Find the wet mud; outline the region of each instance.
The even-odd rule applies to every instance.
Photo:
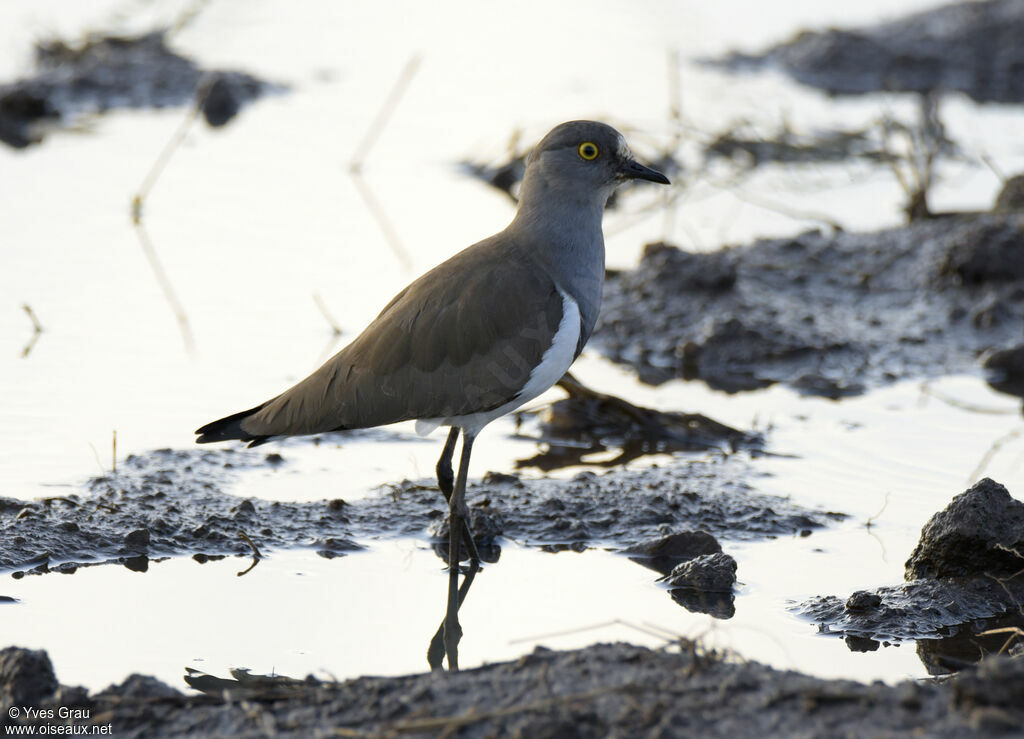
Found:
[[[200,559],[226,555],[251,555],[287,547],[308,547],[329,558],[359,549],[361,542],[379,538],[410,537],[445,539],[447,506],[433,481],[407,481],[383,487],[377,494],[350,502],[338,499],[306,503],[289,503],[241,497],[223,491],[247,470],[288,464],[280,455],[228,450],[161,450],[128,458],[117,473],[94,478],[83,492],[28,502],[0,498],[0,569],[23,573],[72,572],[79,566],[109,562],[137,569],[160,557],[187,555]],[[781,498],[759,494],[745,481],[750,473],[750,460],[737,454],[708,460],[694,460],[641,470],[616,470],[600,475],[585,471],[570,480],[529,479],[492,472],[468,487],[474,534],[486,560],[499,557],[501,536],[553,551],[599,546],[623,549],[677,532],[699,529],[729,540],[744,540],[804,534],[842,519],[843,514],[803,509]]]
[[[204,70],[195,62],[170,49],[165,31],[156,31],[137,37],[95,36],[73,44],[60,40],[40,42],[36,49],[34,74],[20,80],[0,86],[0,141],[16,148],[23,148],[41,141],[50,129],[71,125],[82,117],[99,115],[114,109],[179,107],[199,101],[205,120],[212,126],[222,126],[232,119],[244,105],[269,92],[283,89],[245,73],[234,71]]]
[[[1012,498],[1004,486],[986,478],[954,498],[947,508],[933,516],[923,529],[921,539],[906,564],[905,583],[851,594],[845,598],[830,595],[809,600],[794,610],[815,622],[822,633],[845,637],[852,651],[877,650],[878,644],[916,639],[923,663],[935,674],[945,674],[976,660],[990,651],[1001,651],[1007,640],[1007,629],[1024,628],[1024,503]],[[986,640],[978,634],[995,629],[1003,629]]]
[[[981,2],[960,2],[909,15],[874,26],[850,30],[807,31],[760,54],[735,53],[708,63],[736,71],[776,67],[801,83],[821,89],[836,96],[885,92],[962,92],[978,102],[1014,103],[1024,101],[1024,49],[1018,41],[1024,34],[1024,3],[1020,0],[989,0]]]
[[[995,657],[943,683],[906,682],[893,686],[820,679],[706,652],[697,644],[683,640],[659,652],[624,644],[598,645],[579,650],[559,652],[539,648],[517,660],[454,673],[439,671],[394,678],[366,677],[339,683],[267,678],[240,672],[234,680],[191,674],[209,692],[188,696],[150,677],[135,675],[99,693],[59,685],[46,652],[10,648],[0,651],[0,701],[5,722],[11,706],[78,707],[86,716],[69,722],[87,726],[111,724],[116,737],[217,735],[303,737],[332,736],[545,736],[606,737],[649,736],[887,736],[913,733],[942,738],[1019,732],[1024,720],[1024,658]],[[13,723],[33,724],[32,717],[18,716]]]
[[[601,317],[591,345],[615,361],[633,366],[645,382],[656,384],[675,378],[702,379],[711,387],[729,392],[757,389],[782,381],[804,394],[836,398],[859,394],[871,387],[899,379],[978,371],[986,355],[1020,346],[1020,327],[1024,321],[1024,217],[1019,214],[976,214],[934,219],[876,233],[808,232],[792,238],[765,240],[708,253],[691,253],[667,244],[648,245],[638,267],[607,280]],[[1021,375],[1012,357],[993,362],[992,377]]]

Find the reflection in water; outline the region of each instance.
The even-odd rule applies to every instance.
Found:
[[[539,411],[543,436],[549,448],[534,457],[517,461],[516,468],[535,468],[546,471],[585,464],[594,467],[618,467],[646,455],[685,451],[759,449],[763,448],[763,438],[757,434],[744,432],[697,413],[665,412],[632,404],[622,398],[597,392],[581,384],[569,372],[557,384],[570,395]],[[583,459],[587,456],[613,449],[618,452],[613,458],[599,461]]]
[[[984,657],[1004,652],[1008,646],[1008,638],[1012,641],[1016,633],[1015,629],[1024,629],[1024,614],[1018,609],[1002,616],[977,622],[954,629],[954,633],[938,639],[921,639],[917,641],[917,653],[930,675],[943,675],[957,672],[978,662]]]
[[[714,537],[702,531],[694,532],[686,531],[664,537],[658,540],[637,545],[621,552],[631,561],[662,574],[657,582],[667,582],[670,587],[668,591],[673,601],[694,613],[706,614],[718,619],[731,619],[735,614],[733,586],[735,582],[736,562],[731,556],[724,554]],[[450,669],[458,664],[458,644],[463,634],[458,613],[480,568],[477,560],[472,560],[458,589],[457,601],[449,599],[444,618],[431,640],[427,652],[428,663],[432,669],[442,669],[447,652]],[[485,561],[498,563],[501,551],[498,536],[477,534],[475,542]],[[572,551],[580,553],[593,548],[592,542],[576,541],[541,545],[537,547],[542,551],[553,553]],[[449,532],[442,528],[434,542],[433,551],[444,562],[449,562]],[[474,513],[473,530],[477,530],[477,509]],[[453,629],[450,638],[445,629]]]
[[[933,638],[920,638],[916,640],[916,652],[929,675],[938,676],[948,675],[976,665],[984,658],[1008,652],[1017,640],[1024,639],[1024,611],[1015,610],[994,618],[976,620],[966,624],[945,629],[944,635]],[[866,653],[878,651],[880,646],[897,647],[904,643],[903,639],[846,634],[843,639],[850,651]]]
[[[308,688],[309,682],[281,675],[254,675],[246,668],[234,668],[229,671],[233,678],[220,678],[186,666],[184,680],[192,689],[221,698],[228,691],[235,697],[258,697],[262,699],[269,699],[289,690]]]
[[[735,616],[734,596],[732,592],[711,592],[687,588],[674,588],[668,592],[675,602],[694,613],[704,613],[718,619],[725,620],[730,619]]]
[[[24,347],[21,353],[21,358],[27,358],[31,353],[43,331],[43,328],[31,307],[27,304],[23,304],[22,308],[29,318],[32,323],[33,328],[33,332],[29,340]]]
[[[464,579],[458,590],[456,613],[452,614],[446,610],[445,616],[429,644],[427,654],[428,664],[432,670],[441,669],[447,650],[449,658],[450,666],[458,664],[457,658],[458,644],[462,636],[462,630],[457,618],[457,611],[463,603],[476,576],[480,569],[479,563],[473,560],[465,574]],[[446,638],[446,628],[450,624],[455,624],[456,632],[451,639]],[[447,609],[451,608],[452,604],[450,600]]]

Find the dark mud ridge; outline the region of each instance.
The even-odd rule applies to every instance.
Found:
[[[820,679],[703,652],[699,645],[684,641],[660,652],[622,644],[594,646],[564,653],[540,649],[515,661],[454,673],[440,671],[395,678],[364,677],[340,683],[288,680],[219,681],[226,689],[202,695],[184,695],[153,678],[136,675],[99,693],[59,685],[46,652],[9,648],[0,651],[0,722],[34,723],[23,714],[11,721],[11,707],[78,708],[89,716],[72,723],[110,727],[117,737],[230,736],[322,737],[331,736],[589,737],[680,736],[889,736],[910,734],[943,737],[982,735],[1019,735],[1024,721],[1024,659],[994,657],[942,684],[907,682],[892,686]],[[50,720],[38,724],[66,723]]]
[[[945,217],[871,234],[806,232],[794,238],[768,240],[708,253],[690,253],[665,244],[648,245],[638,268],[607,279],[601,317],[592,345],[614,360],[635,366],[642,380],[655,384],[677,377],[702,379],[714,388],[735,392],[785,382],[805,393],[830,397],[859,394],[872,385],[909,377],[932,377],[976,369],[989,355],[1003,350],[994,383],[1011,383],[1023,376],[1020,326],[1024,320],[1024,217],[1012,214]]]
[[[814,598],[794,609],[817,623],[823,633],[845,637],[852,651],[877,650],[879,643],[916,639],[919,656],[932,674],[947,674],[977,660],[981,654],[1000,651],[1016,629],[1024,628],[1024,503],[1012,498],[1005,487],[989,479],[984,479],[954,499],[946,509],[934,515],[924,527],[920,541],[906,564],[904,584],[856,592],[844,599],[834,596]],[[978,634],[993,630],[987,637]]]
[[[81,115],[97,115],[117,108],[158,108],[182,106],[200,100],[204,117],[211,126],[223,125],[233,118],[245,104],[268,92],[283,89],[242,72],[203,70],[193,61],[177,54],[168,47],[165,31],[157,31],[136,37],[93,36],[78,44],[69,44],[60,40],[43,41],[36,46],[36,73],[21,80],[0,86],[0,141],[17,148],[23,148],[42,140],[48,128],[70,124]]]
[[[962,92],[979,102],[1024,102],[1024,48],[1019,41],[1024,35],[1024,0],[989,0],[981,2],[960,2],[906,16],[892,21],[864,29],[805,32],[759,55],[735,54],[709,63],[738,71],[775,65],[800,82],[836,94],[860,94],[885,91],[919,92]]]
[[[29,502],[0,498],[0,569],[31,573],[70,572],[81,565],[114,562],[141,569],[154,558],[175,555],[215,556],[252,553],[254,548],[308,547],[330,558],[360,548],[358,541],[386,537],[426,537],[443,529],[448,507],[435,485],[407,481],[384,488],[376,495],[349,503],[340,499],[308,503],[285,503],[233,496],[222,491],[242,468],[272,468],[286,463],[280,455],[228,450],[164,450],[128,458],[117,473],[91,479],[87,492]],[[571,480],[533,479],[491,473],[468,489],[474,530],[484,558],[499,556],[501,536],[551,550],[604,546],[623,549],[698,529],[732,540],[803,535],[844,517],[840,514],[805,510],[781,498],[757,494],[744,480],[749,474],[749,460],[737,455],[707,460],[682,461],[667,467],[580,474]]]

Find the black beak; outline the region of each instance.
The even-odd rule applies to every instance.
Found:
[[[620,176],[627,179],[640,179],[667,185],[671,184],[669,180],[666,176],[655,170],[640,164],[632,158],[624,161],[620,164],[619,171]]]

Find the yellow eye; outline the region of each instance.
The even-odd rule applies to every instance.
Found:
[[[579,154],[584,160],[591,161],[597,158],[599,154],[599,149],[597,145],[590,141],[579,144],[578,151]]]

